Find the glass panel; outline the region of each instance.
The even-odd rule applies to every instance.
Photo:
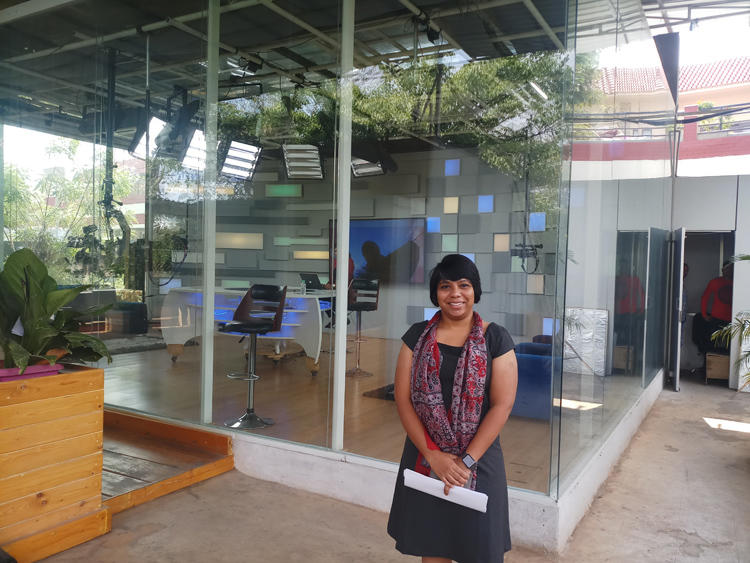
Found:
[[[664,290],[664,278],[647,278],[649,259],[649,228],[669,226],[671,201],[669,132],[673,126],[674,103],[663,77],[660,83],[643,88],[641,78],[661,72],[661,63],[646,22],[638,14],[638,3],[620,1],[614,11],[597,11],[606,5],[597,2],[578,7],[576,38],[576,84],[590,82],[594,87],[594,95],[574,108],[566,285],[566,302],[559,463],[559,490],[561,494],[643,391],[643,381],[649,382],[663,362],[655,347],[662,347],[663,331],[645,335],[646,295],[652,284],[657,295]],[[644,357],[650,370],[644,374]]]
[[[665,360],[667,325],[667,301],[669,257],[669,232],[665,230],[652,228],[649,234],[649,259],[646,317],[645,360],[644,386],[648,386],[660,369],[664,368]]]
[[[200,398],[198,348],[192,348],[176,363],[171,362],[166,331],[176,319],[165,318],[162,306],[171,289],[201,284],[202,212],[198,203],[202,198],[205,143],[203,135],[205,84],[205,46],[202,40],[168,25],[162,18],[188,15],[188,8],[177,6],[159,18],[135,2],[126,4],[85,1],[60,5],[1,25],[3,71],[0,80],[0,117],[4,124],[5,210],[5,254],[24,246],[38,253],[60,285],[88,283],[92,286],[72,303],[73,307],[109,306],[108,311],[87,317],[81,330],[102,337],[113,356],[113,363],[100,362],[105,369],[105,402],[111,405],[193,421],[199,420]],[[204,26],[203,3],[190,2],[192,16],[182,19],[194,27]],[[143,34],[141,26],[150,26],[151,31]]]
[[[243,46],[235,55],[221,56],[219,78],[218,147],[219,175],[216,199],[216,287],[215,318],[219,328],[215,335],[213,423],[316,446],[330,446],[330,389],[334,359],[335,302],[331,285],[335,261],[330,258],[333,250],[334,191],[336,164],[334,149],[338,106],[337,95],[338,50],[298,37],[302,30],[284,14],[272,12],[258,4],[222,14],[220,30],[222,45]],[[240,317],[243,325],[221,329],[223,324],[237,317],[238,305],[251,287],[257,292],[262,285],[286,288],[280,327],[263,326],[259,316],[273,317],[277,311],[257,312],[264,301],[257,293],[253,299],[252,322]],[[339,23],[339,5],[330,1],[311,18],[296,11],[295,15],[333,34]],[[275,30],[272,43],[268,32],[248,34],[250,22],[263,22],[266,28]],[[248,382],[249,355],[255,357],[254,371],[259,380]],[[320,67],[306,81],[300,65]],[[257,341],[253,355],[253,332]]]
[[[549,492],[553,365],[557,351],[553,340],[562,320],[556,314],[558,228],[560,214],[561,110],[563,81],[569,68],[567,59],[547,36],[537,41],[496,41],[494,22],[502,19],[502,10],[472,6],[468,16],[445,1],[441,7],[440,25],[446,34],[433,33],[417,23],[384,22],[376,32],[363,22],[355,34],[355,49],[380,53],[370,64],[359,64],[355,74],[352,158],[370,164],[367,177],[354,168],[351,195],[350,251],[355,278],[379,281],[378,307],[363,308],[357,298],[349,307],[357,309],[349,329],[352,350],[347,366],[361,369],[347,380],[344,448],[348,451],[392,461],[399,461],[405,437],[393,399],[394,370],[402,336],[411,325],[431,318],[437,309],[429,297],[430,270],[448,253],[462,253],[476,263],[482,283],[482,297],[476,308],[483,318],[508,328],[516,343],[519,366],[519,388],[515,407],[501,435],[509,484],[545,493]],[[564,14],[560,11],[555,27],[564,26]],[[467,18],[478,25],[467,28]]]

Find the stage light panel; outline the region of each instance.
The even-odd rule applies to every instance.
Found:
[[[241,179],[252,179],[261,153],[261,148],[253,145],[232,141],[228,151],[221,170],[221,174],[234,177]]]
[[[323,179],[323,174],[319,149],[312,145],[294,145],[286,144],[282,146],[287,176],[290,179]]]
[[[149,133],[150,157],[154,156],[158,148],[155,141],[157,137],[165,127],[166,122],[156,117],[152,117],[149,122],[148,129]],[[146,136],[144,132],[131,155],[142,160],[146,158]]]

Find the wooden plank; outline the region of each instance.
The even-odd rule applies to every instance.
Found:
[[[92,433],[11,452],[0,455],[0,479],[13,475],[29,471],[38,468],[101,451],[104,434],[100,431]]]
[[[43,377],[4,382],[0,382],[0,406],[3,406],[53,397],[66,396],[99,389],[103,389],[104,376],[102,368],[84,368],[76,367],[69,373],[64,373]]]
[[[167,494],[234,469],[234,456],[227,456],[221,459],[206,465],[191,470],[171,478],[125,494],[105,500],[102,504],[116,514],[124,510],[144,503]]]
[[[7,552],[21,563],[37,561],[90,540],[111,530],[111,515],[107,509],[102,509],[94,513],[65,523],[61,525],[1,546]]]
[[[104,393],[103,389],[64,396],[25,402],[0,407],[0,418],[3,430],[82,414],[103,409]]]
[[[42,422],[9,429],[0,430],[0,454],[26,449],[34,446],[92,433],[102,430],[102,420],[103,412],[99,410],[84,414],[61,419]]]
[[[84,499],[97,495],[100,491],[101,485],[99,473],[85,478],[68,482],[0,504],[0,534],[3,528],[12,524],[35,517],[37,515],[57,510],[66,506],[79,503]],[[89,511],[100,509],[100,503],[89,506]]]
[[[104,451],[103,471],[107,471],[122,474],[145,482],[152,483],[171,477],[176,473],[180,472],[177,466],[173,465],[154,462],[150,460],[121,454],[109,451]]]
[[[231,454],[231,436],[209,432],[205,430],[181,426],[173,423],[168,423],[153,419],[137,416],[116,411],[106,410],[104,416],[104,426],[109,427],[127,429],[135,433],[172,440],[188,445],[225,455]]]
[[[130,492],[136,489],[142,488],[151,485],[152,483],[134,478],[129,476],[119,474],[106,471],[102,472],[102,498],[110,498],[122,495]]]
[[[100,474],[102,470],[102,453],[95,453],[68,461],[44,467],[0,480],[0,503],[23,497],[30,494],[36,494],[69,481],[81,479],[95,475]]]
[[[56,524],[70,520],[79,518],[101,508],[101,497],[98,493],[94,496],[80,500],[80,501],[51,512],[46,512],[30,518],[0,529],[0,545],[9,543],[18,539],[51,527]]]
[[[107,430],[103,448],[108,451],[161,463],[175,466],[181,470],[191,468],[218,459],[222,455],[204,450],[197,450],[185,445],[153,437],[144,436],[125,430],[114,428],[110,426]]]

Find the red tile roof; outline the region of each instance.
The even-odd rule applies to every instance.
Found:
[[[681,66],[680,72],[679,91],[685,92],[738,84],[750,84],[750,57],[741,57],[714,62]],[[667,89],[662,80],[660,68],[602,68],[599,80],[599,87],[605,94],[624,93],[644,93]]]

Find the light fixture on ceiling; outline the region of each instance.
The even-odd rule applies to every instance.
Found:
[[[202,130],[196,129],[194,132],[184,156],[182,160],[183,167],[199,171],[204,171],[206,162],[206,141],[205,136]]]
[[[282,147],[287,177],[290,179],[323,179],[323,173],[319,149],[313,145],[285,144]]]
[[[167,123],[156,117],[151,117],[148,125],[149,139],[149,157],[154,157],[158,148],[156,143],[156,139],[162,131]],[[145,130],[142,129],[137,131],[135,136],[129,148],[129,153],[136,158],[142,159],[146,159],[146,139]]]
[[[352,174],[357,177],[373,176],[386,174],[380,162],[371,162],[360,158],[352,157],[351,162]]]
[[[537,92],[537,94],[545,100],[549,99],[548,95],[543,91],[541,87],[534,82],[533,81],[529,81],[529,85]]]
[[[230,145],[221,170],[221,174],[238,178],[242,180],[251,180],[254,174],[261,151],[261,147],[243,143],[232,141]]]

